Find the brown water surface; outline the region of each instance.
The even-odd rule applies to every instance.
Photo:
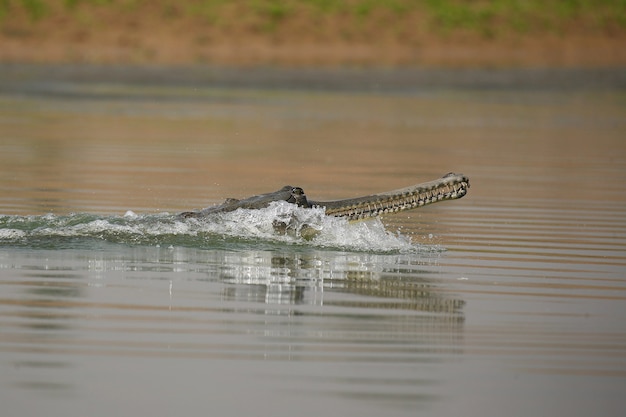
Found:
[[[324,72],[307,82],[247,82],[245,73],[232,85],[210,77],[197,82],[173,82],[177,69],[165,69],[160,83],[150,71],[112,69],[118,75],[106,77],[94,70],[52,77],[45,71],[4,69],[0,92],[0,400],[4,416],[145,415],[332,415],[621,416],[626,405],[626,195],[626,99],[623,80],[581,86],[570,74],[557,72],[525,84],[506,73],[492,72],[495,81],[458,82],[465,74],[413,78],[400,72],[401,84],[389,84],[394,74],[364,76],[356,85],[349,72],[324,84]],[[287,184],[303,186],[310,199],[342,198],[389,190],[436,178],[450,171],[466,173],[472,181],[467,197],[374,221],[350,225],[325,223],[319,240],[274,236],[262,228],[272,213],[245,214],[216,225],[181,221],[173,213],[273,190]]]

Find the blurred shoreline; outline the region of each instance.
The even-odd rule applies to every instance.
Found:
[[[43,39],[32,39],[0,42],[0,62],[8,63],[129,64],[145,64],[186,66],[199,64],[225,66],[332,67],[407,67],[440,68],[542,68],[550,67],[573,68],[626,67],[626,41],[599,38],[578,40],[566,39],[541,39],[523,40],[513,43],[495,41],[484,44],[461,45],[436,42],[415,48],[395,44],[386,46],[358,45],[340,43],[323,45],[282,44],[276,45],[262,41],[240,44],[223,43],[200,49],[181,44],[148,50],[139,45],[132,46],[124,45],[111,46],[101,42],[57,43]]]
[[[355,0],[351,2],[325,1],[327,9],[314,2],[277,1],[271,0],[221,2],[159,1],[108,2],[76,1],[57,2],[38,0],[34,2],[12,2],[0,15],[0,63],[48,64],[53,63],[76,64],[174,65],[178,66],[203,65],[236,67],[257,66],[288,67],[350,67],[487,68],[613,68],[626,66],[626,16],[610,2],[602,1],[590,9],[550,9],[554,4],[527,3],[528,10],[498,9],[472,2],[425,2],[421,8],[401,0],[376,3]],[[41,4],[41,9],[27,9],[26,4]],[[369,4],[371,8],[365,12],[357,7]],[[434,9],[434,4],[441,4],[448,9]]]

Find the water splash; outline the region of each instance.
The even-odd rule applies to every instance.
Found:
[[[59,216],[50,214],[41,216],[0,216],[0,246],[51,247],[89,247],[96,243],[106,243],[132,245],[186,246],[203,248],[224,247],[241,244],[267,245],[301,245],[357,251],[380,252],[411,252],[440,250],[439,248],[425,247],[412,243],[408,237],[387,231],[378,218],[351,224],[344,219],[325,216],[322,209],[307,209],[283,202],[277,202],[264,209],[256,210],[239,209],[228,213],[219,213],[203,218],[183,218],[169,213],[139,215],[129,210],[122,216],[104,216],[82,213]]]

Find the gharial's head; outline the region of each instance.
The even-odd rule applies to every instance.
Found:
[[[305,194],[303,189],[300,187],[292,187],[290,197],[286,201],[290,203],[295,204],[301,207],[305,207],[310,208],[311,206],[308,201]]]

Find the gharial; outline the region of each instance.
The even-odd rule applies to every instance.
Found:
[[[456,174],[451,172],[438,179],[399,189],[360,197],[328,201],[314,201],[307,198],[302,188],[288,185],[274,192],[253,196],[242,200],[229,198],[222,204],[195,211],[184,212],[179,215],[188,218],[201,218],[213,214],[233,211],[240,208],[245,209],[261,209],[269,206],[271,202],[284,201],[306,208],[323,207],[326,215],[345,218],[352,221],[370,218],[384,214],[413,209],[441,201],[458,199],[466,195],[470,186],[468,177],[462,174]]]

